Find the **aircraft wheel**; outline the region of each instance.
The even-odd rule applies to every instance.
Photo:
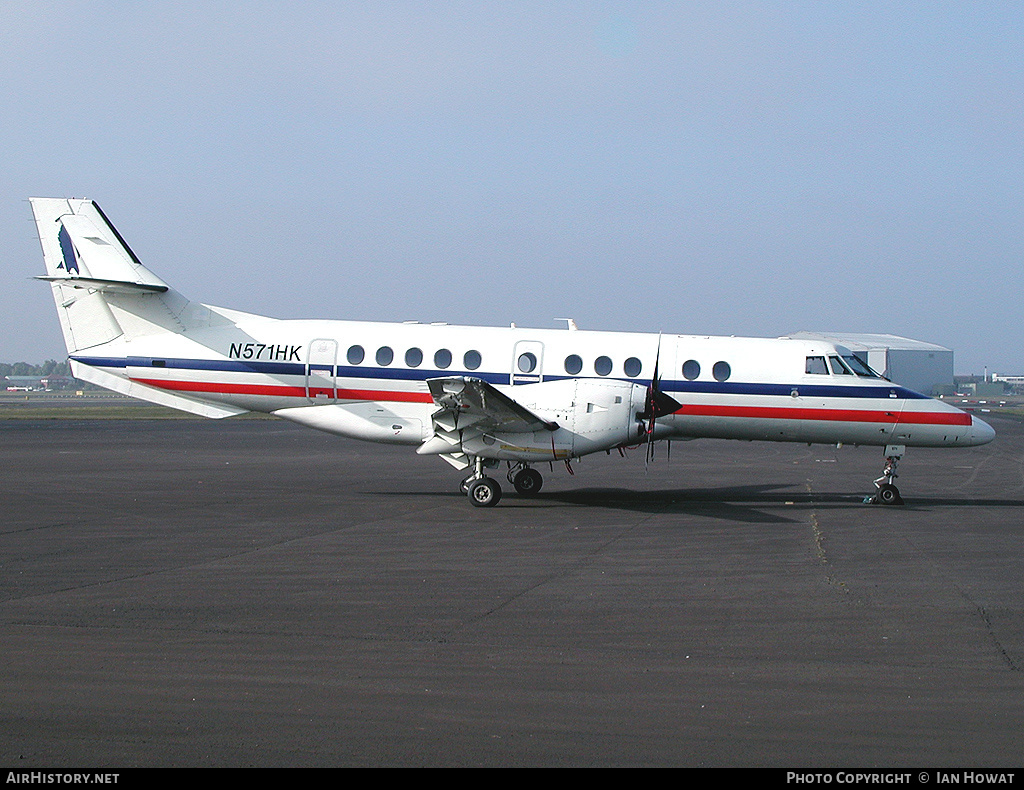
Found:
[[[483,477],[470,482],[467,493],[470,501],[475,507],[492,507],[496,505],[500,499],[502,492],[498,483],[491,478]]]
[[[541,474],[532,468],[524,468],[517,473],[513,479],[513,485],[518,493],[523,496],[534,496],[540,491],[543,481]]]
[[[889,484],[884,484],[880,486],[877,496],[879,502],[886,505],[897,505],[904,504],[898,489],[895,485]]]
[[[470,476],[461,481],[459,488],[461,493],[468,494],[469,488],[474,479],[474,476]]]

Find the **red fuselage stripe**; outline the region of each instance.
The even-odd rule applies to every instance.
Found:
[[[212,393],[234,395],[254,395],[284,397],[307,397],[307,391],[305,387],[277,385],[235,384],[220,382],[180,381],[154,379],[132,378],[136,382],[167,390]],[[432,398],[429,393],[377,390],[338,389],[336,397],[343,400],[357,400],[432,403]],[[332,390],[320,387],[310,388],[310,394],[314,396],[321,394],[330,396]]]
[[[951,425],[966,426],[973,424],[971,415],[963,412],[898,412],[894,411],[773,407],[713,405],[696,404],[684,406],[674,414],[681,416],[735,417],[761,419],[819,420],[827,421],[902,424]]]
[[[932,425],[968,426],[972,424],[971,415],[960,411],[934,412],[868,410],[698,404],[687,404],[674,414],[683,417],[722,417],[756,419],[773,419]],[[167,390],[212,393],[228,395],[250,395],[305,398],[321,395],[330,397],[333,390],[321,387],[307,388],[299,386],[248,384],[234,384],[221,382],[184,381],[136,378],[132,381]],[[432,403],[430,393],[386,390],[367,390],[340,388],[335,391],[338,400]]]

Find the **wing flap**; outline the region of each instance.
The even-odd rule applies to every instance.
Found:
[[[433,416],[436,433],[452,433],[472,427],[476,431],[490,433],[526,433],[544,430],[552,431],[558,428],[557,423],[543,419],[482,379],[467,377],[450,377],[427,380],[431,396],[439,409]]]
[[[469,466],[470,460],[462,449],[465,442],[471,442],[487,435],[500,434],[532,433],[544,430],[551,431],[557,430],[558,424],[542,418],[484,380],[470,377],[427,379],[428,388],[438,409],[432,416],[433,436],[427,438],[417,450],[420,455],[438,455],[459,470]]]

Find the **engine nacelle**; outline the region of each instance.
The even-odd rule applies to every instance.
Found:
[[[503,460],[537,461],[560,460],[636,442],[643,436],[644,427],[636,416],[645,410],[647,387],[620,380],[590,379],[567,379],[563,380],[500,388],[504,393],[535,414],[558,425],[557,430],[526,433],[481,433],[476,436],[464,436],[461,450],[470,455]]]

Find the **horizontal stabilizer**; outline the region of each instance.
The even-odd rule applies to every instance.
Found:
[[[135,282],[96,279],[88,277],[60,276],[38,275],[34,279],[60,283],[71,287],[105,292],[122,293],[163,293],[169,290],[168,286]]]

